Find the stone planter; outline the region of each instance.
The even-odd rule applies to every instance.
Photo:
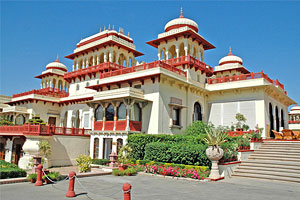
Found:
[[[224,152],[222,148],[218,146],[209,146],[206,150],[206,154],[208,158],[212,161],[212,165],[211,172],[209,178],[212,179],[217,179],[221,178],[220,174],[219,173],[218,162],[223,156]]]

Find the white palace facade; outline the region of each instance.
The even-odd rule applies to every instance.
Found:
[[[120,146],[125,145],[128,134],[135,133],[164,134],[181,134],[193,121],[200,120],[218,125],[229,126],[236,122],[235,113],[242,113],[247,119],[247,123],[252,130],[257,126],[263,129],[262,138],[273,137],[271,130],[279,130],[283,128],[288,128],[288,107],[297,103],[288,96],[283,84],[276,80],[271,79],[264,71],[252,72],[244,66],[243,60],[231,52],[219,60],[219,65],[213,68],[204,62],[206,51],[216,48],[198,33],[198,24],[194,21],[184,17],[181,12],[180,17],[170,21],[165,25],[163,33],[158,34],[157,38],[146,43],[157,49],[158,57],[149,63],[139,62],[135,59],[143,54],[137,51],[132,38],[125,35],[121,29],[117,31],[110,27],[79,41],[72,54],[65,56],[73,61],[72,71],[68,72],[68,68],[57,59],[46,66],[46,70],[34,78],[41,79],[41,89],[34,90],[14,95],[10,98],[2,96],[1,111],[0,115],[13,121],[20,126],[0,127],[1,151],[2,159],[17,163],[25,169],[31,157],[37,152],[39,140],[47,139],[52,146],[53,152],[49,160],[49,165],[56,166],[74,164],[79,153],[89,154],[94,158],[107,158],[112,151],[117,152]],[[37,114],[45,121],[48,125],[22,125]]]

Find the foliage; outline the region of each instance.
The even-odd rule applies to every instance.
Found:
[[[26,177],[26,171],[20,168],[14,164],[6,162],[7,161],[0,160],[0,178],[2,179],[11,178],[22,177]]]
[[[39,153],[40,153],[47,158],[50,154],[51,156],[52,151],[51,150],[51,146],[47,140],[43,140],[39,142]]]
[[[203,138],[204,142],[208,144],[210,146],[219,146],[224,143],[226,142],[227,135],[227,131],[220,127],[216,128],[212,128],[206,129],[206,132],[207,134],[205,138]]]
[[[26,181],[36,180],[37,178],[37,174],[35,173],[33,174],[29,174],[26,179],[28,180]]]
[[[130,158],[132,151],[131,147],[130,147],[127,145],[123,146],[119,151],[118,156],[118,162],[122,164],[122,165],[127,164],[130,162]]]
[[[137,173],[136,169],[132,167],[131,167],[127,168],[128,169],[122,171],[122,170],[117,169],[113,169],[113,175],[118,176],[122,176],[126,175],[129,176],[133,175]]]
[[[145,148],[145,160],[152,160],[157,162],[172,163],[182,164],[189,165],[197,165],[210,166],[211,162],[207,157],[205,151],[207,147],[207,145],[201,145],[186,143],[169,143],[155,142],[153,143],[147,144]]]
[[[106,165],[111,162],[110,161],[109,159],[92,159],[92,164],[105,165]]]
[[[227,142],[222,144],[221,147],[224,151],[224,154],[222,158],[220,159],[222,160],[226,160],[224,161],[231,159],[235,159],[235,160],[237,159],[238,149],[238,143],[235,141],[227,141]]]
[[[261,135],[264,128],[259,128],[258,124],[257,123],[256,127],[255,127],[258,132],[259,133],[256,132],[252,133],[251,136],[252,139],[261,139],[262,138]]]
[[[238,129],[243,129],[244,131],[248,131],[250,127],[246,124],[245,124],[247,120],[245,116],[243,114],[239,113],[237,113],[235,117],[237,121],[237,122],[234,127],[234,125],[231,126],[231,130]]]
[[[92,160],[90,156],[81,154],[77,157],[79,158],[76,158],[77,165],[80,172],[87,172],[91,170],[91,166]]]
[[[239,147],[250,147],[250,143],[249,138],[250,137],[252,136],[244,135],[242,136],[237,138],[237,142]]]
[[[137,160],[143,160],[145,155],[145,146],[150,143],[154,142],[173,143],[179,143],[194,144],[203,145],[204,143],[202,139],[202,138],[206,136],[204,134],[200,135],[174,135],[158,134],[152,135],[154,134],[130,134],[128,137],[128,146],[129,146],[133,149],[132,153],[131,158]]]
[[[189,125],[185,131],[185,134],[188,135],[201,135],[206,134],[206,129],[213,128],[213,124],[212,123],[208,123],[201,121],[195,121],[190,125]]]
[[[64,179],[62,175],[58,172],[51,172],[46,175],[53,181],[59,181]],[[45,180],[48,178],[44,175],[42,178]]]
[[[45,123],[41,118],[40,120],[40,117],[37,113],[36,115],[31,118],[33,119],[30,119],[25,123],[30,124],[38,125],[38,124],[42,125],[46,125],[46,121]]]
[[[134,162],[133,164],[142,165],[159,165],[167,167],[171,166],[172,167],[177,167],[181,169],[200,169],[206,171],[204,170],[209,170],[209,167],[207,166],[203,166],[187,165],[182,164],[168,163],[158,162],[154,161],[144,160],[137,160],[135,164]]]
[[[202,180],[207,177],[208,177],[209,173],[209,171],[208,169],[202,170],[204,169],[195,169],[193,168],[189,169],[163,165],[155,164],[148,164],[144,165],[134,165],[135,168],[139,171],[145,172],[146,173],[157,174],[165,176],[182,177],[186,178],[199,179],[197,180],[202,179]]]
[[[4,119],[0,120],[0,127],[1,125],[6,126],[10,126],[14,125],[14,123],[8,120]]]

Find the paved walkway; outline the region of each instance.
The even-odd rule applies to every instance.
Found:
[[[117,177],[110,175],[105,176],[99,176],[79,178],[79,182],[90,191],[87,197],[86,189],[82,189],[77,181],[74,189],[78,196],[72,199],[80,200],[82,199],[103,200],[110,200],[114,199],[121,200],[123,199],[122,185],[128,181],[132,186],[132,199],[135,200],[180,200],[187,199],[191,200],[195,199],[200,200],[204,199],[223,200],[261,200],[292,200],[299,199],[300,195],[300,184],[287,183],[274,181],[265,181],[256,179],[234,178],[216,182],[198,182],[182,180],[176,180],[150,176],[141,175],[130,177]],[[28,183],[20,183],[4,185],[0,185],[1,200],[14,200],[19,199],[26,200],[39,199],[48,200],[69,199],[65,197],[69,182],[65,181],[52,185],[47,185],[40,187],[36,187],[32,184]]]

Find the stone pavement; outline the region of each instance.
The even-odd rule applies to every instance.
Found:
[[[75,184],[75,191],[78,196],[72,199],[80,200],[82,199],[102,200],[123,199],[122,185],[128,181],[132,186],[132,200],[179,200],[186,199],[191,200],[195,199],[199,200],[203,199],[222,200],[283,200],[292,200],[299,199],[300,195],[300,184],[296,183],[289,183],[274,181],[266,181],[257,179],[237,178],[233,178],[215,182],[199,182],[183,180],[176,180],[152,176],[139,175],[130,177],[117,177],[110,175],[105,176],[98,176],[82,178]],[[0,185],[0,199],[7,200],[18,200],[16,199],[29,200],[38,199],[49,200],[70,199],[65,197],[68,186],[68,181],[64,181],[56,184],[51,184],[39,187],[35,187],[32,183],[20,183],[4,185]],[[85,189],[81,189],[79,182],[90,191],[87,196]]]

